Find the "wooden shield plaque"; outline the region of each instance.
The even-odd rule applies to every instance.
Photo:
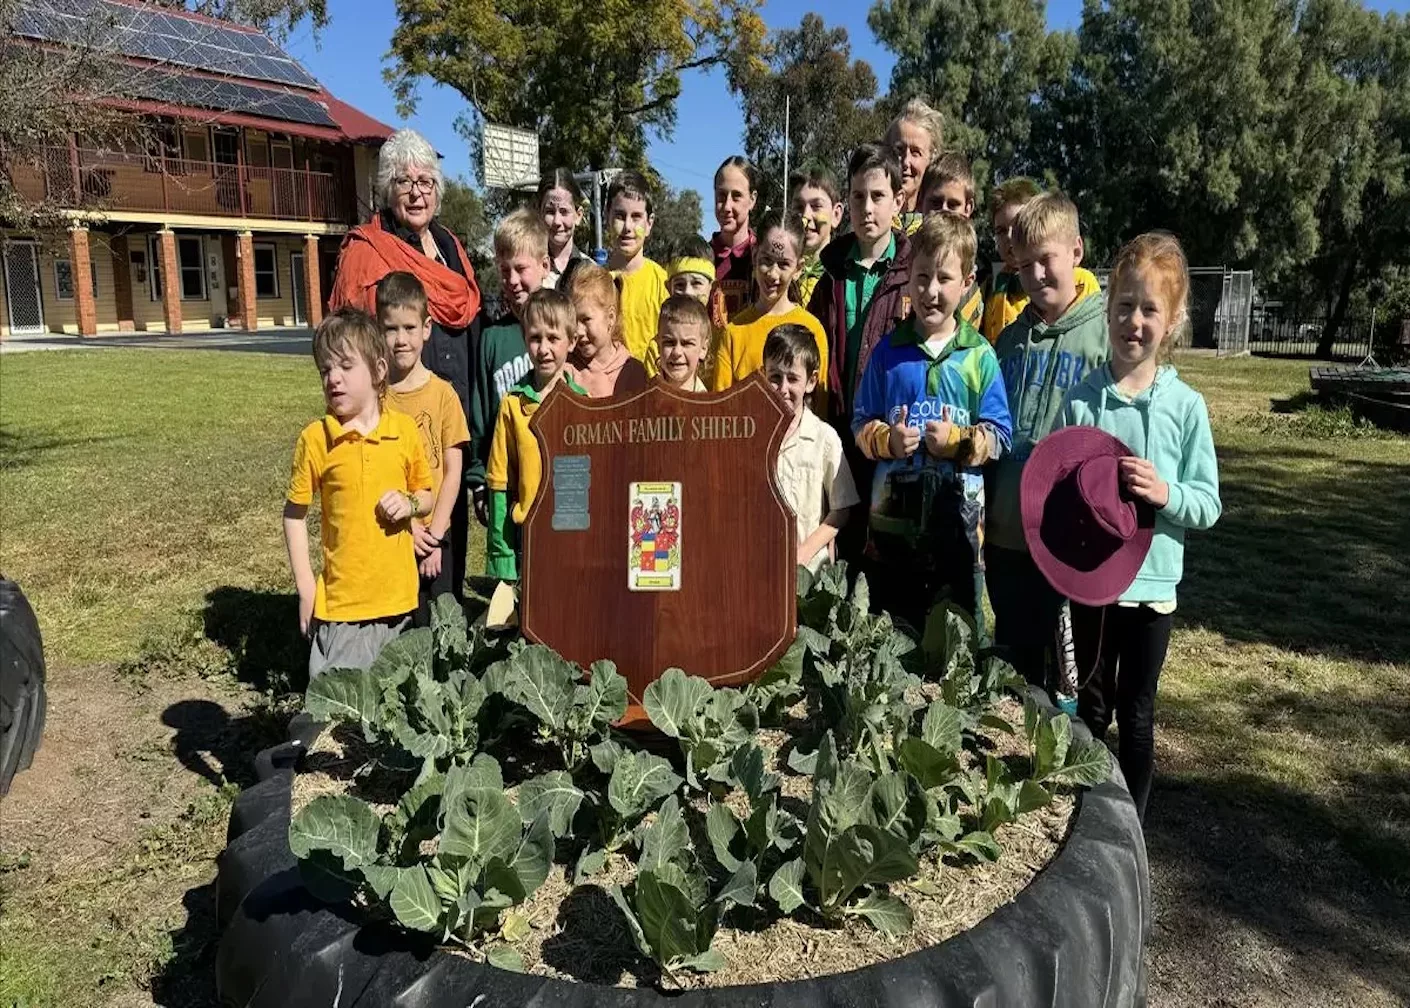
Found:
[[[522,528],[521,623],[523,634],[587,668],[593,660],[611,659],[628,682],[631,704],[625,721],[641,720],[641,692],[667,668],[677,667],[722,686],[751,681],[785,652],[796,632],[796,535],[793,514],[777,490],[773,470],[790,420],[769,385],[757,375],[721,393],[685,393],[654,381],[646,390],[618,399],[588,399],[556,386],[530,421],[544,461],[542,484]]]

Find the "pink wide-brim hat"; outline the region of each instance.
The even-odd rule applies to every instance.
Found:
[[[1060,429],[1037,443],[1026,464],[1021,479],[1021,505],[1024,534],[1032,559],[1054,589],[1068,599],[1090,607],[1113,603],[1132,585],[1152,544],[1155,519],[1154,507],[1131,496],[1121,485],[1118,459],[1135,454],[1116,437],[1095,427],[1079,426]]]

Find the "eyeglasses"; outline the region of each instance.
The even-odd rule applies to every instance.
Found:
[[[401,195],[410,194],[413,190],[427,196],[436,190],[436,179],[429,177],[424,177],[415,179],[403,176],[392,179],[396,194]]]

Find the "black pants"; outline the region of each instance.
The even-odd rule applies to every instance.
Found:
[[[466,573],[469,532],[470,498],[470,487],[464,487],[453,510],[448,531],[450,540],[449,549],[449,583],[448,590],[452,591],[458,599],[463,599]]]
[[[416,627],[430,627],[430,615],[433,602],[440,595],[451,591],[459,598],[460,592],[454,591],[452,561],[454,552],[452,543],[443,543],[440,549],[441,555],[441,571],[435,578],[428,579],[421,575],[419,583],[418,605],[413,622]]]
[[[983,613],[977,602],[982,589],[984,574],[971,560],[967,563],[958,563],[942,572],[932,570],[919,572],[870,560],[864,564],[873,612],[886,611],[895,620],[903,621],[919,636],[923,635],[930,610],[941,599],[947,599],[974,617],[977,625],[983,632]]]
[[[1119,764],[1143,822],[1153,777],[1154,753],[1153,719],[1158,680],[1167,651],[1174,616],[1158,613],[1148,608],[1113,605],[1093,608],[1071,603],[1075,655],[1079,679],[1078,713],[1097,739],[1103,739],[1114,715],[1119,727]]]
[[[1006,549],[986,543],[984,550],[987,588],[995,619],[994,634],[995,644],[1006,649],[1013,666],[1029,683],[1043,689],[1049,688],[1048,663],[1055,663],[1058,652],[1056,642],[1058,618],[1063,599],[1049,584],[1026,551]]]

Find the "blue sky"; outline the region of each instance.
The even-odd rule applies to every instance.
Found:
[[[454,90],[423,81],[417,113],[407,121],[396,115],[392,93],[381,77],[382,59],[396,24],[394,0],[328,0],[330,23],[316,41],[306,28],[298,31],[285,47],[336,96],[391,125],[410,125],[425,134],[443,155],[447,174],[471,177],[468,145],[454,130],[454,121],[467,109],[467,102]],[[674,188],[695,188],[705,197],[707,231],[711,229],[708,193],[714,166],[741,147],[743,123],[737,101],[726,89],[722,73],[691,72],[685,75],[678,110],[678,124],[671,138],[652,137],[649,146],[650,161]],[[884,92],[895,59],[875,42],[866,24],[867,1],[827,2],[796,0],[767,0],[762,11],[770,28],[796,27],[805,12],[817,11],[828,25],[848,28],[854,59],[865,59],[872,65]],[[1050,0],[1048,8],[1050,26],[1075,28],[1080,20],[1081,0]],[[1377,0],[1368,6],[1404,12],[1410,8],[1410,0]]]

